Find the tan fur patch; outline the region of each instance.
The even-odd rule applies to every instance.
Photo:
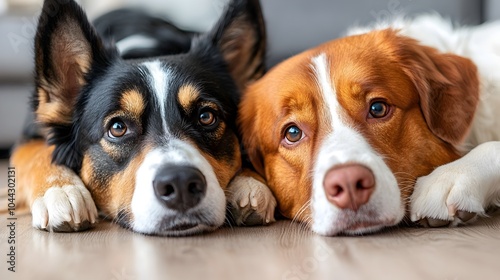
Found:
[[[222,189],[226,189],[228,185],[231,180],[241,168],[241,157],[239,143],[234,135],[234,144],[232,148],[234,153],[234,157],[230,160],[226,161],[227,160],[219,160],[214,158],[210,155],[200,150],[200,153],[205,157],[212,167],[220,185]]]
[[[115,174],[109,181],[107,187],[110,193],[110,200],[107,204],[107,208],[108,212],[115,216],[117,215],[119,210],[125,209],[130,214],[132,214],[130,208],[132,200],[136,185],[136,174],[145,157],[151,149],[150,147],[147,147],[142,150],[140,154],[133,158],[128,165],[125,170]],[[147,184],[150,182],[140,182]]]
[[[223,136],[225,132],[226,128],[226,124],[222,122],[221,122],[218,128],[216,129],[215,134],[216,139],[220,140]]]
[[[36,111],[36,117],[39,122],[44,123],[48,123],[71,124],[71,114],[72,110],[70,106],[62,106],[62,102],[51,102],[50,95],[44,89],[40,88],[38,90],[39,101],[39,105]]]
[[[92,196],[97,207],[107,215],[110,215],[110,212],[107,212],[109,202],[112,196],[110,191],[107,187],[108,182],[108,178],[103,178],[99,177],[99,171],[94,168],[94,164],[91,159],[89,155],[85,154],[83,158],[82,164],[82,168],[80,172],[80,177],[91,193]]]
[[[93,197],[97,207],[106,215],[115,219],[120,210],[124,210],[130,214],[130,207],[136,184],[135,178],[136,173],[143,161],[145,156],[152,149],[149,147],[145,147],[140,153],[132,159],[124,170],[116,173],[110,177],[104,178],[100,178],[98,174],[99,170],[95,170],[92,160],[88,155],[85,155],[83,160],[81,174],[80,174],[83,181],[88,187]]]
[[[112,144],[106,140],[105,139],[101,139],[99,143],[103,149],[109,156],[115,160],[119,159],[120,155],[120,147],[116,146]]]
[[[48,189],[53,186],[58,186],[71,185],[74,179],[61,175],[69,171],[68,168],[57,165],[51,163],[54,146],[50,146],[46,145],[44,140],[34,140],[29,142],[22,144],[16,148],[10,159],[10,164],[16,168],[16,171],[19,203],[26,203],[29,205],[37,198],[43,196]]]
[[[138,91],[134,90],[131,90],[124,93],[120,101],[120,105],[123,110],[137,117],[137,118],[141,118],[140,117],[144,111],[146,105],[143,97]]]
[[[80,176],[83,182],[91,182],[94,178],[94,168],[92,163],[88,155],[84,155],[82,162],[82,168],[80,172]]]
[[[200,95],[200,94],[197,88],[191,85],[187,84],[188,85],[184,85],[179,89],[178,96],[178,100],[179,102],[186,112],[190,112],[192,104]]]

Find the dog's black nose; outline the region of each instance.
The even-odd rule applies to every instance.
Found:
[[[202,173],[197,169],[192,167],[172,166],[166,166],[158,172],[153,182],[153,185],[156,195],[168,208],[180,211],[185,211],[194,207],[199,204],[206,192],[206,180]]]

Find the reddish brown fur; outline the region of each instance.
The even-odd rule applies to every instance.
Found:
[[[245,143],[251,160],[259,173],[267,179],[268,184],[276,197],[280,211],[288,217],[292,217],[310,198],[310,188],[299,187],[311,185],[311,178],[308,168],[312,163],[313,158],[301,156],[314,154],[316,146],[314,142],[307,141],[297,149],[288,149],[280,145],[282,132],[282,128],[291,121],[304,124],[313,132],[319,131],[317,127],[319,118],[317,110],[318,98],[311,91],[314,80],[310,75],[310,70],[304,61],[311,55],[305,53],[303,57],[296,57],[283,63],[284,67],[272,69],[263,79],[270,81],[280,81],[276,83],[264,83],[258,80],[244,96],[240,112],[240,122]],[[299,119],[282,119],[289,110],[300,110]],[[301,70],[294,71],[293,65]],[[293,94],[300,91],[300,95]],[[286,84],[281,82],[287,80]]]
[[[464,137],[471,124],[471,118],[456,119],[465,113],[474,111],[477,103],[478,85],[476,69],[469,60],[449,54],[439,54],[433,49],[418,45],[414,40],[397,35],[396,31],[386,30],[358,36],[347,37],[330,42],[291,58],[276,67],[260,80],[248,88],[240,107],[240,121],[244,144],[248,150],[251,160],[261,175],[265,177],[277,200],[280,212],[288,218],[294,218],[310,198],[312,182],[312,171],[318,148],[331,127],[325,115],[329,113],[322,100],[311,66],[311,59],[322,53],[327,54],[332,82],[335,86],[339,103],[348,115],[343,118],[361,132],[373,148],[380,153],[397,178],[402,194],[402,199],[406,202],[412,191],[415,178],[427,174],[438,166],[456,159],[459,155],[454,145]],[[291,148],[282,145],[283,131],[288,123],[297,123],[307,136],[299,144]],[[371,100],[385,100],[392,108],[392,113],[385,120],[367,119]],[[307,212],[299,215],[298,220],[306,220],[308,216]],[[452,126],[449,122],[456,122],[459,126]],[[459,114],[448,115],[459,110]]]

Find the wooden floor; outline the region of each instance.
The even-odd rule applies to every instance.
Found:
[[[202,279],[256,279],[289,280],[330,279],[427,279],[452,280],[473,279],[500,279],[500,213],[493,214],[491,218],[481,220],[471,226],[449,229],[398,228],[371,235],[356,237],[322,237],[311,233],[300,225],[282,221],[267,227],[239,228],[223,228],[213,233],[193,237],[173,238],[155,237],[136,234],[108,222],[100,222],[95,229],[80,233],[50,233],[32,229],[30,213],[18,210],[15,230],[12,234],[15,238],[16,253],[15,273],[8,271],[9,239],[11,232],[7,226],[9,222],[5,211],[0,216],[0,279],[97,279],[112,280],[173,279],[177,280]],[[5,209],[6,197],[1,197],[0,209]],[[2,165],[0,173],[6,169]]]

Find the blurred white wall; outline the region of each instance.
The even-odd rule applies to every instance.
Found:
[[[4,13],[7,9],[7,4],[5,0],[0,0],[0,15]]]

